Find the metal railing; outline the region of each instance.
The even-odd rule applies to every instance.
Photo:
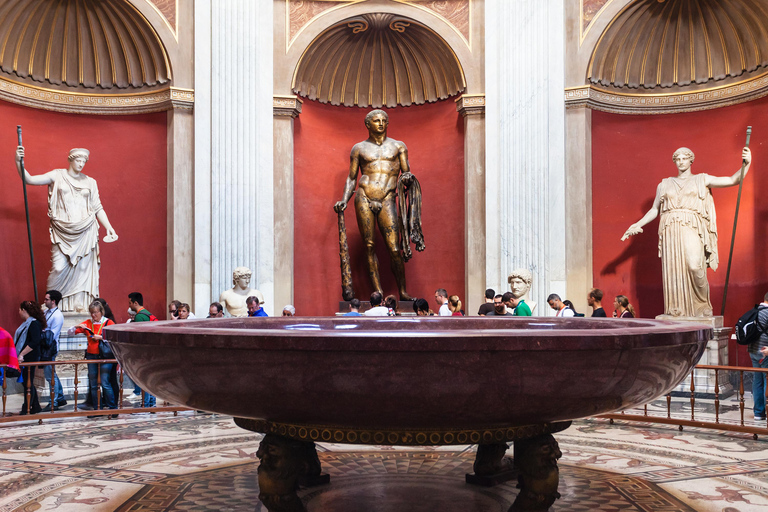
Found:
[[[102,383],[101,364],[119,364],[116,359],[82,359],[84,360],[47,361],[20,363],[20,368],[23,378],[26,411],[25,415],[9,413],[7,409],[7,401],[9,396],[7,390],[9,380],[16,380],[16,377],[7,377],[7,365],[0,363],[4,375],[2,386],[2,415],[0,415],[0,423],[35,420],[41,425],[45,419],[96,416],[109,416],[113,415],[152,412],[173,412],[175,416],[178,411],[191,410],[186,407],[174,405],[167,402],[157,402],[156,406],[144,407],[146,393],[142,390],[140,398],[140,407],[124,407],[123,373],[121,369],[117,370],[118,384],[118,391],[115,397],[117,408],[113,409],[102,409]],[[30,381],[28,368],[36,367],[35,373],[42,372],[46,366],[51,366],[51,379],[46,381],[50,388],[50,404],[55,404],[55,391],[56,367],[62,365],[74,365],[74,373],[73,410],[64,411],[53,407],[48,411],[31,414],[31,387],[35,383]],[[78,406],[80,397],[79,386],[81,382],[79,371],[84,364],[86,368],[90,364],[97,364],[97,390],[93,410],[79,410]],[[89,386],[86,378],[85,394],[89,392]],[[39,398],[45,396],[38,393]]]
[[[675,425],[682,431],[685,426],[752,434],[755,439],[760,435],[768,435],[768,419],[764,426],[745,424],[745,412],[747,408],[745,401],[744,373],[749,372],[756,374],[768,374],[768,368],[708,365],[698,365],[692,369],[690,383],[690,415],[690,419],[672,416],[672,393],[666,395],[666,416],[650,414],[646,403],[641,414],[624,412],[600,415],[599,418],[624,421]],[[74,407],[72,411],[55,410],[52,406],[50,411],[33,414],[29,414],[31,406],[31,386],[35,384],[28,378],[24,378],[24,392],[26,396],[27,415],[12,414],[7,411],[7,388],[9,379],[6,374],[2,384],[2,413],[0,423],[35,420],[40,424],[46,419],[140,413],[145,412],[174,412],[190,410],[189,408],[164,402],[154,407],[143,407],[146,392],[141,392],[140,407],[124,407],[123,371],[118,370],[119,389],[116,397],[117,409],[100,409],[102,398],[101,364],[114,364],[119,363],[114,359],[92,360],[46,361],[20,364],[22,374],[27,375],[23,368],[35,366],[42,371],[45,366],[52,366],[50,381],[46,381],[50,388],[50,403],[55,404],[55,386],[51,385],[56,376],[56,365],[73,365],[75,369],[74,376]],[[695,371],[714,371],[714,421],[696,417],[697,394]],[[740,417],[736,423],[721,420],[721,398],[720,377],[721,371],[738,374],[737,398]],[[78,410],[79,389],[80,381],[78,368],[89,364],[98,364],[96,403],[93,410]],[[768,386],[766,386],[766,396],[762,398],[768,402]]]
[[[615,420],[676,425],[681,432],[685,426],[734,432],[751,433],[756,440],[759,435],[768,435],[768,419],[764,426],[745,424],[745,412],[747,408],[745,402],[744,373],[751,372],[754,378],[761,374],[768,374],[768,369],[764,368],[712,365],[698,365],[692,369],[690,377],[690,419],[672,417],[672,393],[666,395],[666,416],[661,416],[649,414],[647,403],[643,408],[643,414],[632,414],[625,412],[602,415],[597,417]],[[714,371],[714,421],[710,421],[696,418],[696,396],[697,392],[695,374],[696,370]],[[721,392],[720,381],[721,371],[738,374],[737,398],[739,410],[739,419],[737,423],[733,423],[721,421]],[[766,387],[766,395],[762,398],[768,403],[768,387]]]

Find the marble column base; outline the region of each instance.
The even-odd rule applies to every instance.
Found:
[[[732,328],[723,326],[723,316],[703,317],[674,317],[667,315],[660,315],[655,318],[661,320],[671,320],[706,324],[711,326],[713,330],[713,337],[707,342],[707,347],[698,364],[703,365],[728,365],[728,344]],[[716,387],[715,370],[704,370],[694,369],[694,397],[699,398],[715,398],[716,394],[721,398],[729,397],[735,392],[729,378],[728,372],[718,372]],[[672,396],[691,396],[691,378],[689,374],[672,392]]]

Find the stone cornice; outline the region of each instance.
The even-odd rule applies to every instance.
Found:
[[[194,104],[194,90],[169,87],[147,92],[120,94],[98,94],[74,93],[23,84],[0,76],[0,99],[33,108],[60,112],[81,114],[114,115],[138,114],[176,109],[192,109]]]
[[[485,94],[464,94],[455,99],[457,111],[464,117],[472,115],[481,115],[485,113]]]
[[[757,99],[768,95],[768,74],[757,78],[730,85],[705,90],[665,94],[634,94],[610,92],[603,89],[588,85],[564,89],[566,109],[587,108],[619,114],[639,114],[643,115],[690,112],[724,107]]]
[[[296,96],[290,95],[275,95],[273,98],[273,115],[279,117],[285,117],[296,118],[301,113],[303,101]]]

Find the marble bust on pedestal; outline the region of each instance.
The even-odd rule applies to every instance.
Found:
[[[508,275],[508,282],[510,285],[510,290],[516,299],[522,299],[530,308],[532,313],[535,311],[537,304],[530,299],[530,291],[533,278],[531,272],[525,269],[515,269]]]
[[[226,309],[229,314],[233,317],[247,317],[247,310],[246,299],[251,296],[256,296],[261,304],[264,304],[264,298],[260,291],[249,286],[251,278],[252,272],[248,267],[237,267],[233,273],[233,288],[223,291],[220,296],[219,301]]]

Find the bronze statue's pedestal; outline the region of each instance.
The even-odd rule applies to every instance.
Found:
[[[703,365],[728,365],[728,344],[733,327],[724,327],[724,320],[722,316],[702,317],[674,317],[667,315],[658,315],[656,320],[671,320],[709,325],[713,330],[713,336],[708,340],[706,349],[698,364]],[[714,370],[694,369],[694,394],[696,398],[713,399],[717,394],[721,398],[726,398],[734,394],[734,390],[727,372],[718,372],[716,379]],[[672,392],[673,396],[691,396],[691,378],[690,373]]]

